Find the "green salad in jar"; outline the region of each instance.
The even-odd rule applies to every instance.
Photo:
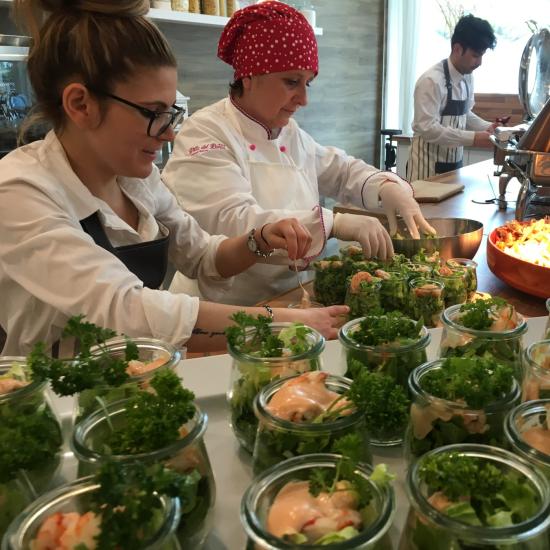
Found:
[[[324,338],[316,330],[299,323],[273,323],[269,317],[260,315],[256,318],[239,311],[231,317],[235,324],[226,329],[229,352],[233,359],[230,387],[228,394],[228,400],[231,413],[231,426],[239,442],[248,452],[252,453],[257,429],[257,420],[253,410],[253,402],[258,392],[272,380],[278,379],[313,370],[320,370],[320,355],[324,348]]]
[[[410,422],[406,438],[406,452],[412,461],[428,451],[446,445],[460,443],[476,443],[503,447],[507,446],[503,425],[506,414],[520,401],[520,389],[510,366],[497,363],[494,358],[472,357],[455,357],[436,360],[425,364],[412,371],[409,381],[409,386],[413,401],[410,412]]]
[[[343,304],[345,299],[346,289],[346,268],[339,256],[331,256],[313,263],[313,268],[315,272],[315,276],[313,286],[316,300],[325,306]]]
[[[423,278],[416,278],[409,281],[410,293],[410,304],[409,302],[410,313],[413,318],[421,320],[426,327],[434,328],[440,324],[440,317],[445,308],[443,296],[444,286],[442,282]]]
[[[259,474],[268,468],[288,458],[318,452],[347,454],[349,448],[360,457],[362,461],[368,463],[372,462],[369,444],[369,435],[366,424],[364,405],[364,386],[361,381],[351,382],[347,379],[319,371],[314,371],[272,382],[261,390],[254,402],[254,410],[259,422],[253,457],[253,469],[255,474]]]
[[[446,265],[444,265],[434,269],[434,279],[442,282],[444,286],[443,293],[443,297],[446,307],[466,302],[468,297],[467,282],[466,284],[467,279],[465,271],[462,268],[454,269]]]
[[[348,278],[348,286],[344,305],[348,305],[350,309],[349,318],[354,319],[369,314],[382,313],[380,290],[381,290],[381,278],[372,275],[367,271],[359,271]]]

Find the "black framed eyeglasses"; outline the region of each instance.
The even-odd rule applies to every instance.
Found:
[[[147,135],[150,137],[160,137],[169,127],[173,129],[182,121],[186,111],[182,108],[176,105],[172,105],[172,110],[168,111],[157,112],[110,93],[96,90],[88,87],[94,94],[105,96],[129,106],[140,112],[146,118],[150,120],[147,129]]]

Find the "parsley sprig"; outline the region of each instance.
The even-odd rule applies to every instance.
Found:
[[[439,398],[451,401],[464,401],[466,405],[475,409],[481,409],[488,405],[504,398],[512,390],[514,377],[513,369],[509,366],[499,363],[492,357],[450,357],[444,360],[440,369],[435,369],[427,373],[422,377],[421,386],[429,394]]]
[[[149,452],[163,448],[181,438],[180,428],[194,416],[196,409],[193,401],[195,397],[194,393],[182,386],[180,378],[172,370],[163,370],[155,373],[150,384],[155,393],[141,390],[126,403],[125,423],[123,427],[110,433],[107,439],[107,445],[114,454],[135,454]]]
[[[282,357],[288,350],[294,355],[303,353],[311,347],[306,336],[311,333],[311,329],[299,323],[295,323],[280,331],[279,335],[273,334],[271,325],[272,321],[270,317],[259,315],[255,317],[242,311],[232,314],[231,319],[235,324],[225,328],[225,334],[230,345],[242,353],[259,357]]]
[[[494,321],[494,313],[499,309],[508,305],[507,301],[498,297],[494,297],[486,300],[478,300],[464,304],[459,309],[460,314],[459,319],[460,324],[466,328],[477,330],[489,330]]]
[[[391,312],[384,315],[377,315],[367,316],[361,321],[357,330],[349,335],[356,342],[363,345],[376,346],[398,342],[414,341],[419,339],[423,324],[422,320],[414,321],[399,312]]]
[[[424,457],[419,468],[419,477],[427,485],[429,492],[441,491],[454,503],[445,510],[446,514],[469,524],[502,527],[525,521],[535,515],[540,505],[538,497],[526,478],[517,472],[503,470],[487,459],[465,455],[455,452],[447,452]]]
[[[74,394],[100,385],[119,386],[129,380],[129,376],[126,371],[128,361],[138,359],[139,355],[137,346],[131,340],[127,340],[124,358],[116,357],[107,351],[105,342],[117,334],[112,330],[98,327],[92,323],[83,321],[84,315],[71,317],[62,333],[62,338],[74,337],[79,344],[79,351],[77,355],[69,360],[52,358],[46,352],[45,344],[41,342],[36,344],[27,359],[27,363],[33,372],[33,379],[44,380],[49,379],[53,390],[59,395],[65,396]],[[95,344],[100,350],[92,355],[91,349]]]
[[[162,512],[162,503],[159,496],[177,497],[181,499],[182,508],[193,507],[197,497],[198,485],[201,475],[195,470],[188,474],[181,474],[157,464],[147,467],[140,463],[122,464],[108,461],[94,477],[101,487],[91,495],[91,510],[101,517],[101,530],[97,538],[97,547],[105,550],[125,548],[143,548],[147,535],[152,536],[160,525],[155,519]]]

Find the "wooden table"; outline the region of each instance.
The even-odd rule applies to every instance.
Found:
[[[489,270],[486,259],[486,242],[488,234],[496,227],[502,225],[508,220],[514,219],[515,203],[519,188],[518,180],[513,180],[508,187],[506,197],[509,205],[506,210],[499,210],[497,204],[480,204],[471,201],[483,201],[493,199],[498,191],[498,178],[494,176],[495,167],[492,160],[488,160],[428,179],[445,183],[459,183],[465,186],[464,191],[439,203],[423,203],[421,207],[425,218],[440,217],[460,217],[478,220],[484,224],[484,235],[478,251],[474,259],[478,264],[478,287],[480,291],[503,297],[514,305],[519,312],[527,316],[542,316],[547,314],[544,299],[526,294],[509,286],[498,278]],[[301,289],[297,288],[269,300],[269,305],[285,307],[289,303],[300,301]],[[354,211],[354,213],[370,214],[366,211]],[[312,283],[308,283],[307,289],[311,290]],[[345,211],[350,209],[339,209]]]

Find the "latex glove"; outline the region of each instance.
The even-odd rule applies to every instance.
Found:
[[[392,258],[394,252],[392,242],[389,234],[377,218],[360,215],[338,213],[334,216],[332,236],[345,241],[358,241],[362,247],[365,257],[376,257],[383,260]]]
[[[406,184],[402,184],[391,182],[383,183],[379,193],[383,209],[388,219],[391,236],[397,234],[397,221],[396,214],[399,212],[413,238],[420,238],[418,227],[425,233],[432,234],[436,234],[436,230],[426,221],[422,214],[419,206],[413,196],[412,188]]]

